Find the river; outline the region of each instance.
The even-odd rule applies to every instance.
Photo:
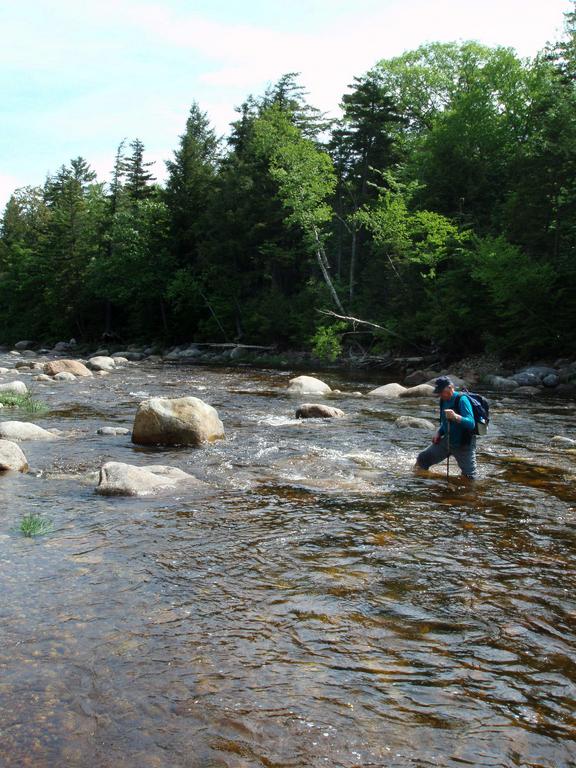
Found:
[[[378,400],[344,394],[326,401],[346,411],[345,419],[297,421],[292,417],[299,400],[287,395],[287,371],[173,366],[139,362],[101,378],[29,385],[49,410],[29,417],[4,408],[0,418],[23,419],[67,433],[61,441],[22,443],[31,472],[0,476],[0,559],[2,579],[0,666],[0,765],[12,768],[318,768],[524,766],[559,768],[576,764],[576,452],[550,440],[555,435],[576,436],[576,415],[573,400],[494,397],[491,433],[479,441],[480,480],[472,486],[447,478],[444,465],[425,478],[411,474],[416,452],[427,444],[428,434],[394,426],[401,413],[436,419],[435,402]],[[128,439],[95,434],[101,425],[131,426],[138,403],[150,395],[202,397],[219,411],[228,438],[200,449],[142,449]],[[164,463],[184,469],[207,483],[205,488],[145,498],[105,498],[94,494],[98,468],[108,459],[141,465]],[[53,522],[52,532],[28,540],[17,530],[23,514],[39,511]],[[365,392],[386,381],[328,373],[319,376],[345,392]]]

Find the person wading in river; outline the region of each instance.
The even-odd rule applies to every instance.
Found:
[[[440,395],[440,426],[432,440],[432,444],[418,455],[416,462],[416,469],[428,470],[431,466],[441,462],[450,456],[454,456],[462,472],[463,476],[471,480],[475,479],[477,474],[476,453],[476,437],[474,433],[475,423],[474,415],[469,398],[464,393],[457,393],[451,380],[446,376],[441,376],[435,380],[434,394]]]

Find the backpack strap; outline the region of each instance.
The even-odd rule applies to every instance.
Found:
[[[454,410],[460,415],[461,415],[460,408],[460,402],[462,395],[462,393],[455,393],[455,397]]]

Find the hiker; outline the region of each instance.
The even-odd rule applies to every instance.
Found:
[[[428,470],[431,466],[439,463],[451,456],[455,458],[462,472],[463,476],[471,480],[475,479],[477,475],[475,421],[474,414],[470,400],[465,394],[456,392],[453,382],[446,376],[440,376],[435,381],[434,394],[440,395],[440,427],[432,440],[432,444],[418,455],[416,462],[416,469]]]

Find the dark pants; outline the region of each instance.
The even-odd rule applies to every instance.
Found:
[[[450,447],[450,453],[448,450],[447,440],[444,436],[439,444],[433,444],[419,454],[417,458],[417,464],[423,469],[428,470],[431,466],[439,463],[446,459],[449,454],[454,457],[464,476],[470,479],[475,479],[477,475],[476,450],[476,437],[472,436],[469,444],[465,446]]]

